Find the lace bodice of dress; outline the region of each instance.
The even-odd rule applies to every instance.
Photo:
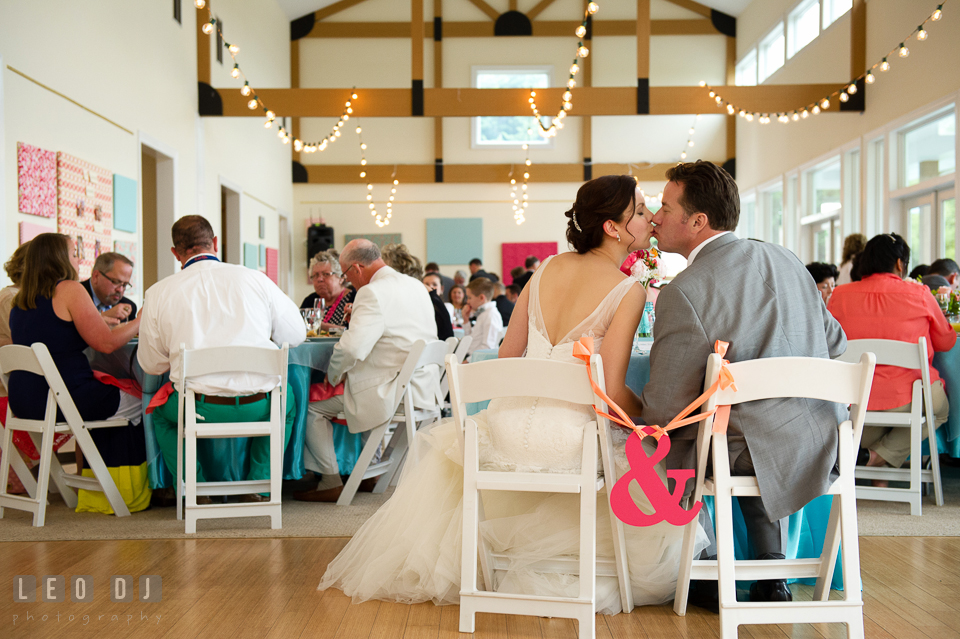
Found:
[[[580,470],[584,425],[595,421],[592,407],[575,405],[561,401],[529,397],[494,400],[486,412],[486,424],[479,426],[484,469],[535,472],[574,473]],[[593,336],[595,349],[599,349],[605,334],[623,297],[636,281],[629,277],[613,288],[594,311],[555,345],[551,343],[546,330],[540,302],[539,286],[542,273],[549,268],[552,257],[544,261],[529,282],[527,357],[581,363],[572,355],[573,345],[583,335]]]

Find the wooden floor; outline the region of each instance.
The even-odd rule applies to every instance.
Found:
[[[0,637],[172,637],[235,638],[244,637],[378,639],[444,639],[472,636],[458,633],[458,607],[371,602],[355,605],[339,591],[317,592],[316,587],[327,564],[346,543],[345,539],[290,539],[89,541],[0,543],[0,583],[10,589],[16,575],[66,575],[93,575],[95,597],[88,603],[13,603],[10,591],[0,594]],[[866,636],[879,639],[947,638],[960,636],[960,538],[874,538],[861,538]],[[597,639],[717,637],[718,617],[694,607],[681,619],[667,606],[637,608],[631,615],[597,616]],[[478,615],[476,639],[511,638],[572,638],[578,635],[575,621],[496,615]],[[161,575],[162,603],[110,603],[109,576],[122,575]],[[846,636],[840,625],[742,626],[740,638],[797,637],[816,639]],[[795,597],[809,599],[811,588],[794,587]]]

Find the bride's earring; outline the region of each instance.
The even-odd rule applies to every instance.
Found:
[[[617,234],[617,238],[619,244],[621,242],[621,238],[619,232]]]

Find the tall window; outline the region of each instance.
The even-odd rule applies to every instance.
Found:
[[[769,241],[782,246],[784,245],[783,202],[783,188],[781,184],[762,193],[763,211],[764,215],[770,222],[770,230]]]
[[[758,81],[762,83],[781,67],[783,66],[785,59],[785,46],[784,27],[782,21],[759,43],[759,61],[758,68],[759,74]]]
[[[819,35],[820,7],[818,0],[806,0],[798,5],[788,16],[787,25],[787,58],[791,57]]]
[[[853,0],[823,0],[823,28],[825,29],[852,8]]]
[[[757,84],[757,54],[756,49],[752,49],[736,66],[735,79],[736,86],[752,86]]]
[[[756,199],[754,195],[742,197],[741,204],[741,209],[739,221],[736,231],[737,236],[744,239],[751,238],[757,238],[756,227]]]
[[[912,124],[900,132],[901,164],[901,187],[909,187],[930,179],[955,172],[956,168],[956,116],[953,108],[948,112],[935,115]]]
[[[472,135],[472,147],[508,147],[526,144],[542,146],[549,146],[551,141],[539,135],[536,124],[532,116],[480,116],[473,118]],[[537,89],[549,87],[552,67],[473,67],[473,84],[475,88],[518,88]],[[542,121],[545,126],[550,126],[550,117],[544,116]]]

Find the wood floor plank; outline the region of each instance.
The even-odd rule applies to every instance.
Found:
[[[441,606],[441,615],[439,639],[470,639],[474,637],[474,634],[462,633],[459,632],[459,606],[448,606]]]
[[[542,635],[544,639],[577,639],[578,635],[578,622],[572,619],[554,618],[539,618],[541,631]]]
[[[538,618],[530,616],[508,615],[506,617],[507,632],[511,639],[539,639],[543,637],[540,624]]]
[[[408,621],[412,607],[394,602],[381,602],[373,629],[370,635],[371,639],[402,639],[405,635],[404,630],[408,625]]]

